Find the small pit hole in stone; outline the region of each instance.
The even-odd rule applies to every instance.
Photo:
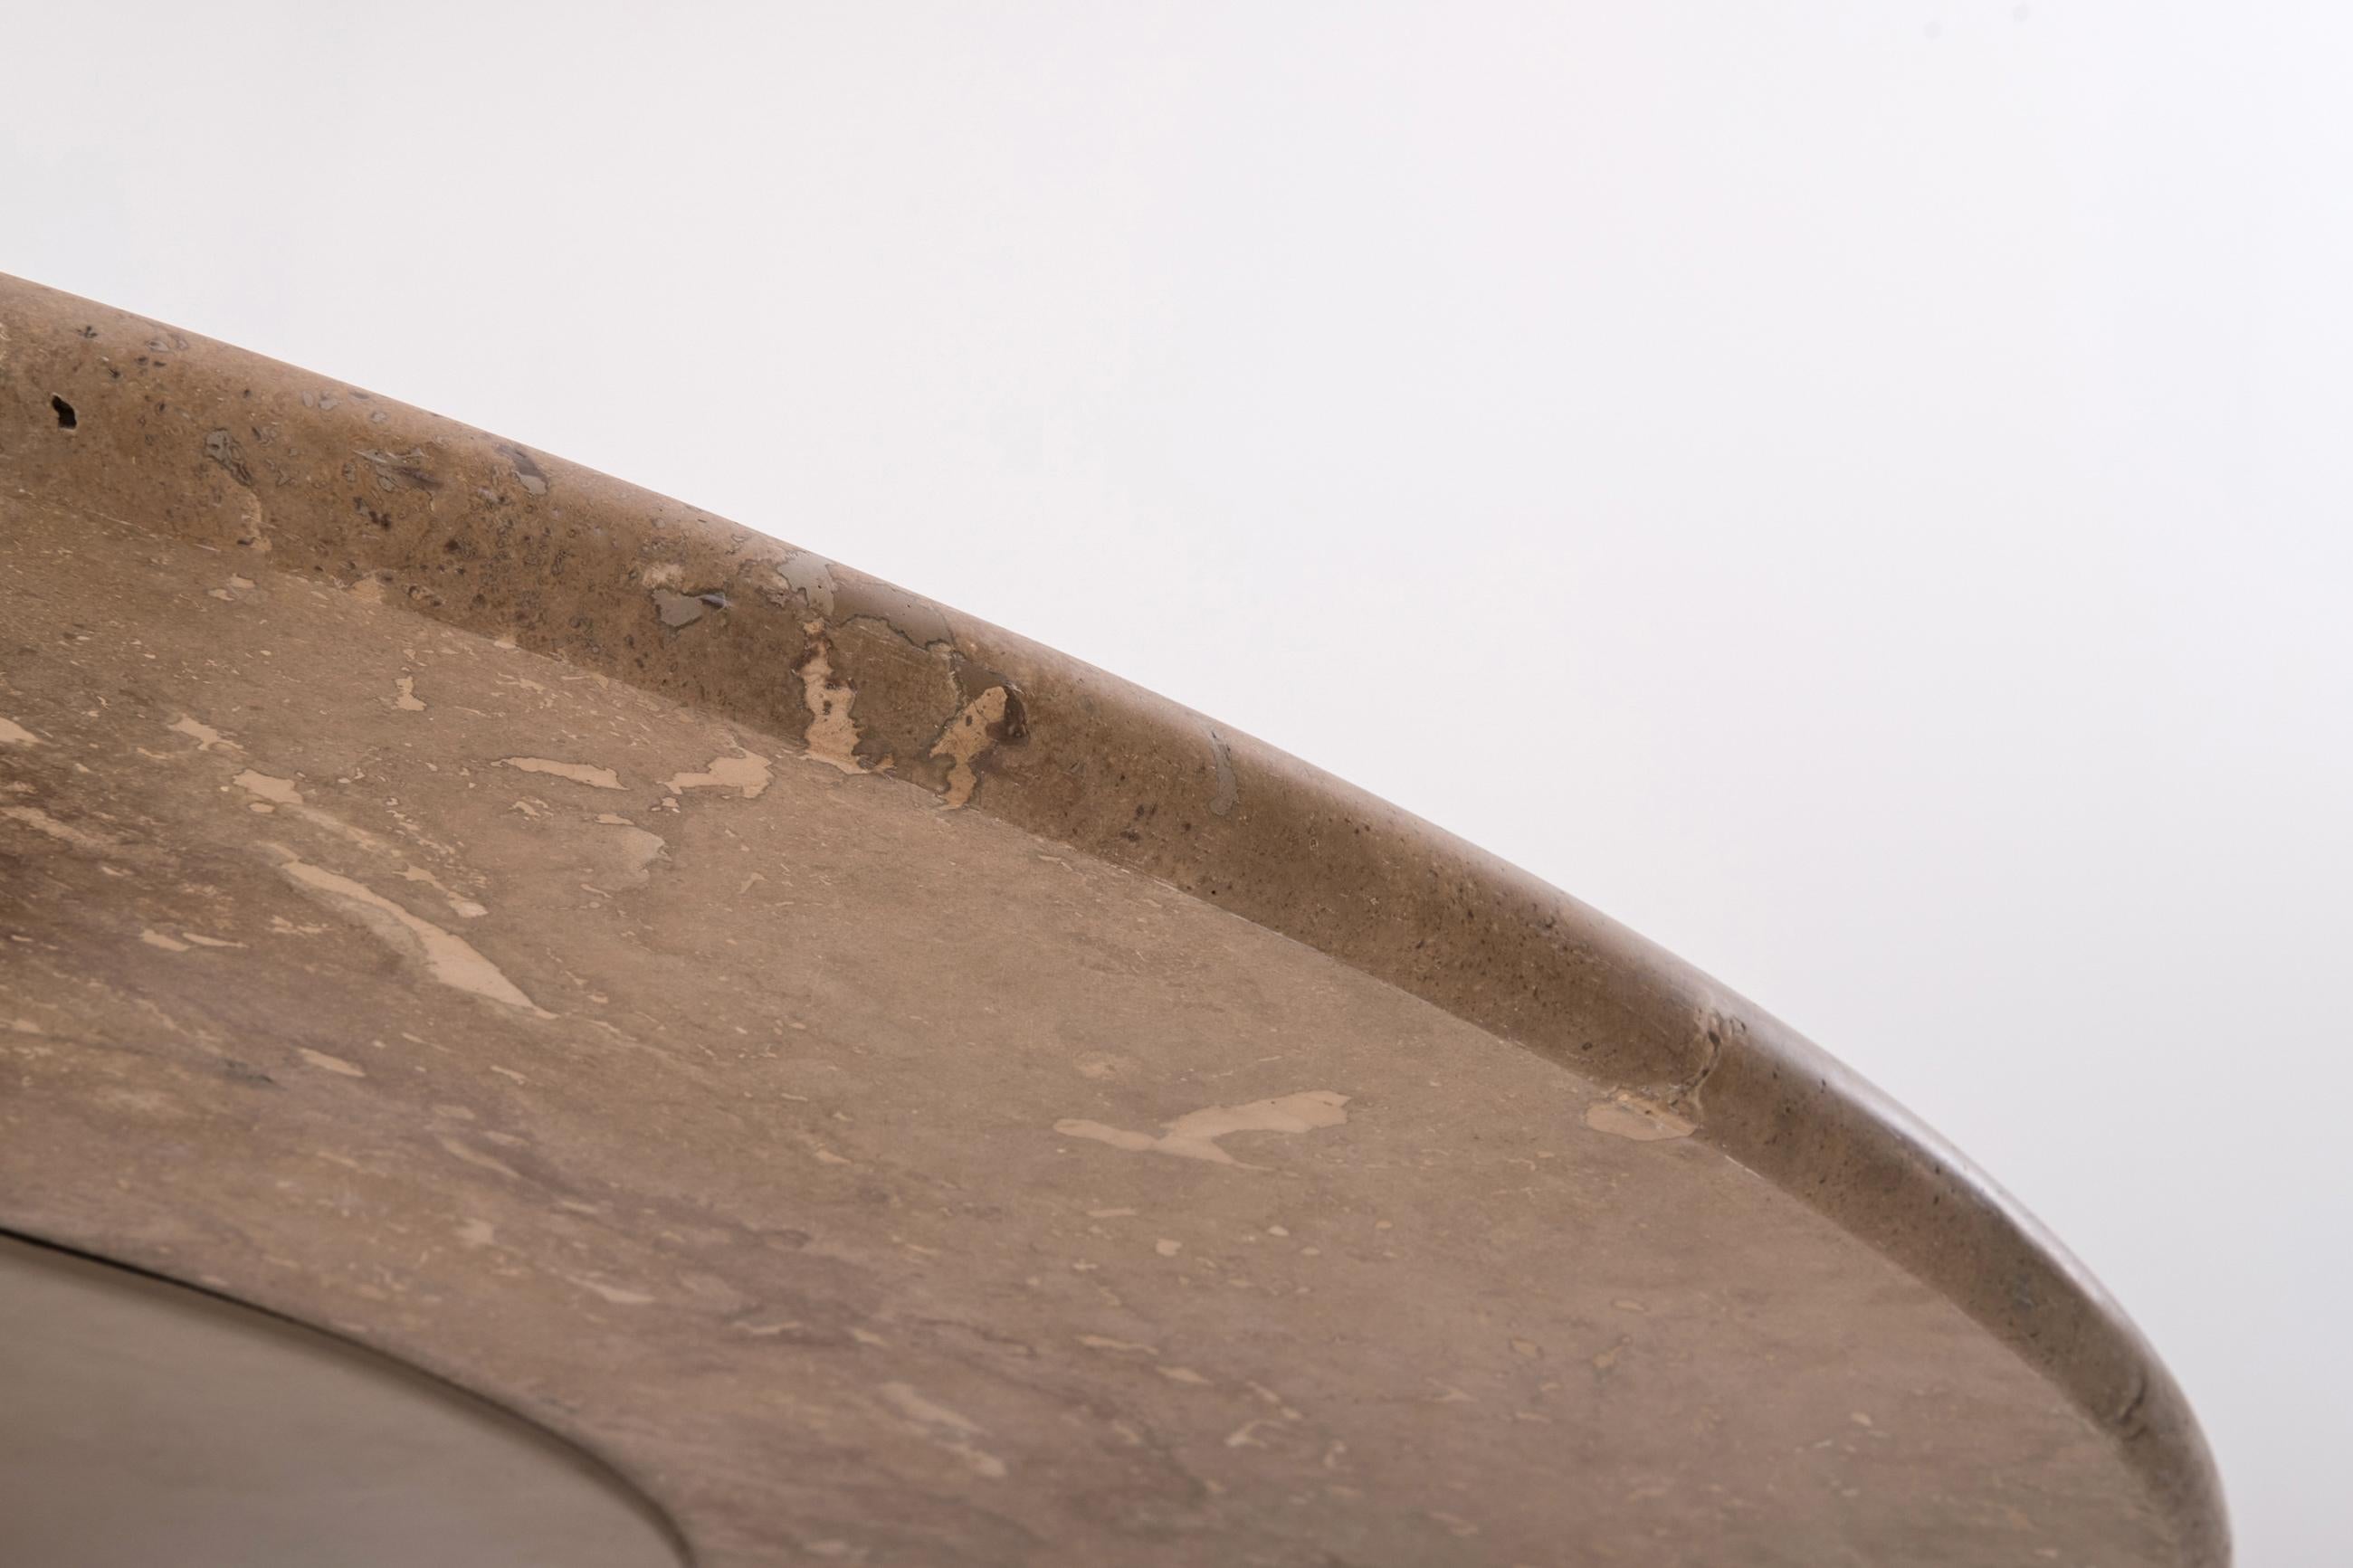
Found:
[[[60,428],[69,430],[77,429],[78,416],[75,408],[61,396],[52,395],[50,403]]]

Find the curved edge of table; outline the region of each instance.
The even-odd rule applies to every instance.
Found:
[[[2219,1475],[2186,1396],[2120,1308],[2050,1234],[1966,1158],[1850,1069],[1758,1007],[1566,893],[1317,769],[1113,676],[848,567],[675,501],[413,407],[127,312],[0,274],[0,484],[36,502],[126,518],[262,567],[304,574],[671,698],[804,748],[845,771],[883,773],[1187,892],[1320,951],[1622,1093],[1640,1114],[1673,1121],[1819,1211],[1953,1300],[2056,1386],[2108,1436],[2172,1527],[2185,1564],[2227,1563],[2230,1534]]]

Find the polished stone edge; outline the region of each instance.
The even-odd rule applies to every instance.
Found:
[[[2175,1531],[2184,1563],[2227,1563],[2228,1529],[2219,1478],[2187,1399],[2127,1317],[2062,1246],[1972,1163],[1853,1072],[1762,1010],[1595,910],[1506,863],[1299,761],[1114,677],[865,574],[674,501],[409,406],[114,309],[0,275],[0,486],[37,503],[123,519],[219,551],[226,571],[272,568],[338,585],[669,697],[845,771],[885,774],[1181,889],[1317,950],[1633,1098],[1641,1113],[1693,1133],[1810,1205],[1955,1301],[2070,1397],[2116,1445]],[[1418,745],[1416,716],[1398,714],[1398,742]]]

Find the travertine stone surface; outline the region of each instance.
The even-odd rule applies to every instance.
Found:
[[[369,1342],[511,1405],[613,1461],[672,1517],[703,1562],[2221,1563],[2227,1542],[2211,1464],[2179,1392],[2098,1288],[1960,1158],[1769,1016],[1561,894],[1281,754],[1031,644],[690,509],[363,393],[66,296],[0,287],[0,1225],[180,1275]]]

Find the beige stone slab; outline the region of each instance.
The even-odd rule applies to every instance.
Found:
[[[2227,1546],[2211,1462],[2174,1384],[2097,1286],[1958,1155],[1769,1016],[1562,895],[1299,763],[1100,674],[839,567],[462,427],[63,296],[0,289],[0,1225],[185,1279],[360,1340],[491,1397],[607,1458],[670,1516],[703,1563],[2221,1563]]]

